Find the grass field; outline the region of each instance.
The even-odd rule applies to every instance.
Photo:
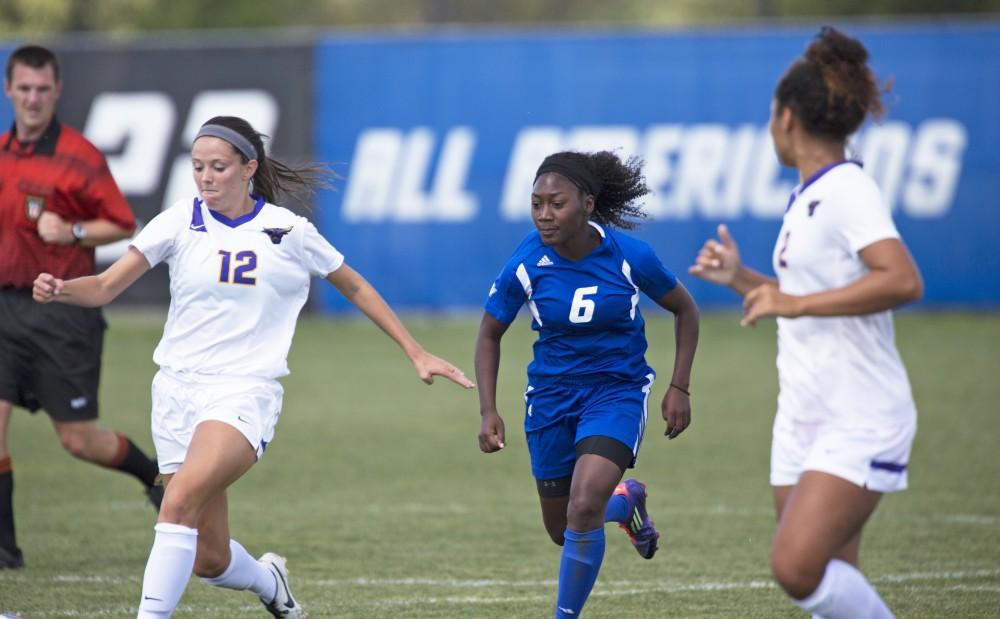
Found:
[[[511,618],[552,616],[559,555],[542,528],[521,427],[521,392],[532,336],[523,317],[505,337],[499,401],[508,429],[508,448],[486,457],[477,450],[478,410],[477,395],[442,383],[424,387],[396,347],[366,321],[303,318],[291,354],[283,417],[265,459],[230,491],[233,533],[254,555],[273,550],[288,556],[294,590],[313,617]],[[772,584],[767,556],[774,523],[767,480],[770,429],[776,393],[774,323],[741,330],[733,314],[705,315],[693,384],[693,425],[677,441],[662,438],[662,422],[652,423],[635,475],[649,484],[650,509],[663,533],[660,553],[650,562],[639,559],[620,530],[609,528],[605,565],[586,610],[587,617],[803,617]],[[913,384],[920,417],[908,491],[885,499],[867,529],[862,566],[899,617],[1000,617],[1000,314],[906,314],[897,317],[897,338]],[[26,618],[134,616],[155,516],[134,480],[73,461],[59,448],[46,416],[16,412],[10,437],[16,476],[16,510],[27,569],[0,572],[0,610]],[[149,384],[155,368],[150,359],[163,317],[111,313],[102,392],[102,419],[149,449]],[[414,317],[405,322],[429,349],[456,362],[470,373],[477,319],[432,320]],[[175,618],[267,616],[252,594],[214,589],[192,578]],[[671,322],[659,317],[650,321],[650,362],[666,376],[672,356]],[[667,380],[654,387],[657,404]]]

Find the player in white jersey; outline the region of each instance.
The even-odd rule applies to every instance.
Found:
[[[152,424],[159,465],[167,485],[143,581],[138,618],[170,618],[193,571],[211,585],[255,592],[273,617],[304,617],[304,612],[289,590],[285,560],[272,552],[255,559],[229,535],[227,488],[251,468],[272,438],[281,407],[283,389],[275,379],[288,373],[286,361],[298,314],[307,298],[311,276],[324,277],[404,349],[421,379],[428,384],[439,374],[469,389],[473,384],[453,365],[425,351],[408,332],[370,283],[344,263],[344,257],[304,218],[273,204],[277,196],[323,185],[325,171],[315,166],[292,168],[267,156],[261,137],[246,121],[233,117],[215,117],[202,126],[192,146],[193,173],[201,198],[176,204],[153,219],[133,241],[128,252],[100,275],[65,281],[43,273],[35,280],[34,297],[39,302],[55,301],[97,307],[110,302],[153,266],[165,261],[170,270],[171,302],[163,336],[153,355],[161,369],[154,378]]]
[[[916,413],[907,376],[894,342],[891,309],[921,297],[923,286],[918,270],[901,240],[877,186],[858,163],[845,159],[846,142],[868,115],[882,113],[878,84],[867,64],[867,51],[859,41],[825,27],[803,57],[795,61],[780,80],[772,104],[770,129],[780,162],[798,169],[801,181],[791,197],[773,255],[776,280],[742,266],[737,247],[724,225],[719,225],[719,239],[706,242],[690,272],[707,280],[729,286],[744,297],[744,326],[771,315],[777,317],[780,394],[773,430],[771,480],[779,522],[772,549],[772,569],[779,584],[799,606],[816,617],[858,619],[892,617],[888,608],[857,567],[862,529],[884,493],[906,489],[910,448],[916,429]]]

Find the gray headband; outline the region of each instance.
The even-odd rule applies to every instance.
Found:
[[[201,137],[215,137],[226,141],[232,145],[239,151],[249,160],[254,160],[259,159],[255,148],[248,139],[236,131],[225,126],[214,124],[209,124],[201,126],[195,138],[195,141]]]

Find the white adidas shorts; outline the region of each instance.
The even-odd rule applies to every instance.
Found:
[[[203,421],[214,420],[223,422],[239,430],[254,449],[259,460],[272,437],[282,406],[283,388],[277,381],[268,379],[244,378],[181,374],[161,368],[152,381],[152,432],[160,473],[173,475],[184,460],[196,426]]]
[[[770,482],[772,486],[790,486],[796,484],[801,474],[808,470],[829,473],[864,488],[884,493],[906,490],[908,481],[907,470],[912,444],[916,431],[916,423],[889,424],[879,427],[852,427],[840,422],[807,422],[797,421],[779,413],[775,418],[772,441]]]

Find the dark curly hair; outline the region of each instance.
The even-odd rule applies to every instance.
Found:
[[[614,152],[604,151],[586,153],[567,151],[554,155],[566,158],[583,167],[598,181],[601,188],[594,197],[595,206],[591,219],[599,224],[622,229],[635,229],[638,224],[637,219],[645,219],[647,215],[636,201],[651,192],[642,174],[643,161],[637,157],[631,157],[623,162]],[[581,187],[581,193],[588,194],[586,190]]]
[[[802,58],[797,59],[788,69],[777,85],[774,96],[778,109],[790,107],[809,133],[842,142],[858,129],[867,116],[880,117],[884,111],[880,89],[875,76],[867,64],[869,53],[861,42],[831,27],[823,27]]]

